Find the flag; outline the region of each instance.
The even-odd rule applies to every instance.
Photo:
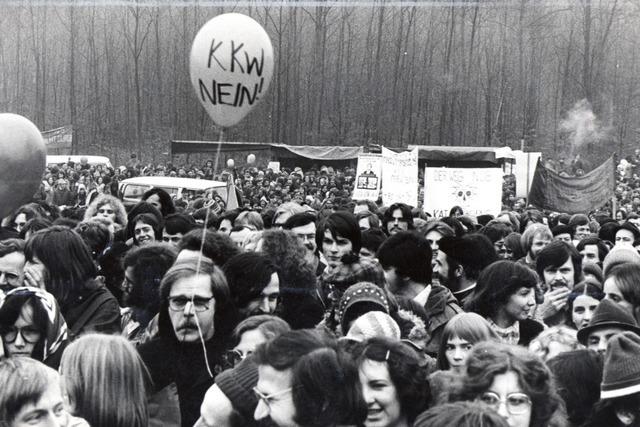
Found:
[[[528,203],[539,208],[566,213],[587,213],[603,206],[614,196],[615,180],[615,172],[613,156],[604,162],[604,163],[585,175],[578,177],[564,177],[553,171],[543,166],[540,160],[538,161],[529,194]]]
[[[236,209],[240,206],[239,205],[236,190],[233,180],[233,175],[229,175],[227,178],[227,190],[226,211]]]

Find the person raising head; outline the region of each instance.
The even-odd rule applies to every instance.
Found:
[[[65,390],[68,397],[70,410],[73,415],[86,419],[92,427],[146,427],[148,423],[146,388],[148,377],[145,366],[133,345],[123,337],[103,334],[86,334],[68,346],[62,356],[60,371],[64,379]]]
[[[431,400],[430,389],[427,380],[427,361],[410,346],[400,341],[382,337],[376,337],[368,340],[364,343],[357,359],[360,382],[364,399],[367,404],[368,412],[367,418],[364,423],[364,427],[392,427],[411,426],[417,415],[427,408]]]
[[[561,401],[555,390],[551,374],[549,370],[541,359],[522,347],[492,342],[484,342],[476,345],[466,361],[466,374],[463,379],[460,395],[461,400],[478,401],[492,408],[505,419],[511,427],[546,427],[553,418],[563,418],[561,414]]]

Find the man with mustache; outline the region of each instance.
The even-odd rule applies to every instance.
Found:
[[[536,270],[542,282],[542,287],[545,291],[543,303],[538,307],[536,316],[548,326],[556,326],[564,323],[567,304],[567,299],[575,284],[579,283],[582,277],[582,257],[574,246],[561,241],[553,241],[538,253],[536,261]]]
[[[387,234],[392,235],[398,232],[403,231],[411,230],[414,228],[412,212],[410,207],[403,203],[394,203],[384,212],[383,219],[383,229]]]
[[[208,388],[213,384],[215,374],[221,371],[223,354],[232,331],[236,324],[236,314],[224,273],[209,258],[201,257],[201,259],[188,259],[177,263],[167,271],[160,284],[160,304],[157,336],[137,348],[150,374],[155,391],[159,391],[171,383],[176,383],[181,416],[182,426],[193,426],[199,416],[199,409]]]

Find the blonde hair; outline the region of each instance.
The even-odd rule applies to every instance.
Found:
[[[84,418],[93,427],[146,427],[148,423],[147,399],[145,386],[149,377],[145,366],[133,345],[121,336],[98,334],[86,334],[68,346],[63,354],[60,367],[61,374],[64,376],[66,388],[73,414]]]

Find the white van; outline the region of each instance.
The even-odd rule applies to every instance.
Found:
[[[214,190],[223,200],[227,200],[227,183],[220,181],[216,181],[201,179],[183,178],[160,176],[143,176],[125,179],[119,183],[119,193],[124,205],[128,207],[140,202],[143,194],[151,188],[160,188],[166,191],[176,200],[185,198],[189,200],[202,196],[207,190]]]
[[[81,163],[81,159],[86,159],[88,164],[93,166],[98,165],[102,165],[106,167],[112,168],[112,165],[108,157],[103,156],[81,155],[46,155],[46,163],[47,167],[55,165],[60,165],[71,161],[76,164]]]

